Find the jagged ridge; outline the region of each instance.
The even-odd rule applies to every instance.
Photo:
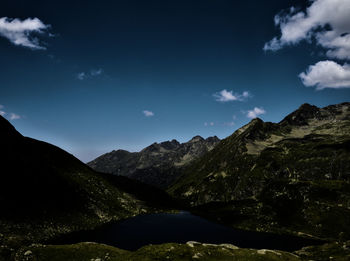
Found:
[[[103,155],[88,163],[89,166],[96,170],[101,172],[124,176],[163,188],[167,187],[175,180],[177,176],[181,174],[183,167],[215,147],[219,140],[216,136],[205,139],[199,136],[195,136],[189,141],[185,143],[180,143],[174,139],[173,140],[160,143],[154,143],[139,152],[133,153],[122,150],[113,151]]]

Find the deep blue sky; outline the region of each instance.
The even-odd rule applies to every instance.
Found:
[[[297,75],[322,58],[318,47],[304,42],[294,47],[288,47],[276,52],[263,52],[264,44],[280,33],[273,23],[274,16],[282,10],[294,5],[305,9],[306,1],[285,0],[253,1],[198,0],[156,1],[132,0],[118,1],[1,1],[0,17],[18,18],[22,20],[36,17],[46,24],[51,25],[49,32],[55,36],[39,35],[41,43],[46,46],[46,50],[37,50],[15,45],[4,37],[0,37],[1,68],[0,73],[0,103],[9,118],[11,111],[21,117],[10,122],[24,135],[52,143],[68,151],[84,161],[90,160],[103,153],[116,149],[136,151],[152,143],[175,138],[183,143],[196,135],[206,137],[214,135],[224,138],[249,121],[246,113],[256,107],[267,112],[259,116],[263,120],[276,122],[306,102],[320,106],[349,101],[350,89],[326,89],[317,91],[312,87],[305,87]],[[213,95],[225,89],[241,95],[246,90],[250,95],[240,101],[218,102]],[[143,110],[153,111],[154,115],[149,117],[144,116]],[[77,76],[83,71],[85,75],[81,81]]]

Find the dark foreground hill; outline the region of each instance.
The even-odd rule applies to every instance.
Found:
[[[255,119],[245,126],[237,130],[234,134],[223,140],[212,150],[187,167],[183,174],[169,190],[173,195],[189,202],[198,212],[220,221],[237,227],[261,231],[271,231],[279,233],[290,233],[317,237],[339,239],[350,239],[350,103],[343,103],[322,108],[305,104],[278,123],[263,122],[259,119]]]
[[[122,177],[109,178],[92,170],[73,156],[57,147],[50,144],[22,136],[7,120],[0,116],[0,230],[0,256],[8,254],[19,246],[37,242],[43,242],[59,235],[82,229],[91,229],[100,224],[122,219],[150,211],[155,205],[149,201],[155,202],[157,207],[163,203],[156,198],[166,201],[169,205],[167,194],[150,186],[145,186]]]
[[[154,143],[141,151],[132,153],[124,150],[113,151],[105,154],[88,163],[90,167],[97,171],[107,173],[124,176],[149,184],[162,188],[167,188],[182,172],[185,166],[186,166],[207,152],[213,149],[219,140],[216,136],[205,139],[199,136],[196,136],[186,143],[180,143],[175,140],[158,143]]]

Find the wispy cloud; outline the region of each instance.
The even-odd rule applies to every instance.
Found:
[[[101,75],[103,71],[100,67],[100,69],[92,69],[90,72],[91,76],[94,76]]]
[[[274,19],[275,25],[279,27],[281,32],[281,37],[275,37],[264,45],[264,50],[276,51],[288,45],[295,45],[304,40],[310,43],[315,41],[317,45],[323,47],[326,51],[326,57],[341,60],[350,60],[350,24],[349,20],[350,8],[350,0],[314,0],[305,11],[298,11],[296,8],[292,7],[286,12],[276,15]],[[350,88],[350,69],[348,64],[340,64],[334,61],[327,60],[321,61],[309,67],[305,73],[298,74],[305,86],[315,86],[318,91],[327,88],[332,88],[336,89],[343,88]]]
[[[80,80],[84,80],[88,78],[95,77],[100,75],[104,72],[103,71],[100,67],[99,69],[91,69],[90,72],[81,72],[76,75],[77,79]]]
[[[146,117],[150,117],[154,116],[154,113],[153,112],[148,110],[144,110],[143,113]]]
[[[12,113],[7,113],[7,112],[3,110],[6,107],[0,104],[0,116],[4,116],[3,117],[5,116],[11,120],[15,120],[23,118],[21,116],[15,113],[11,112]]]
[[[81,72],[76,75],[76,76],[78,80],[83,80],[87,77],[86,76],[85,72]]]
[[[244,100],[250,96],[250,93],[247,91],[245,91],[241,94],[234,93],[236,94],[234,94],[232,90],[230,91],[228,91],[225,89],[221,91],[213,94],[214,97],[216,101],[221,102],[239,101],[243,101]]]
[[[233,126],[236,124],[232,121],[230,122],[224,122],[224,126]]]
[[[258,116],[266,113],[266,111],[262,108],[255,107],[254,109],[250,110],[247,111],[246,116],[251,119],[257,118]]]
[[[6,112],[2,110],[4,107],[4,106],[0,104],[0,114],[1,116],[5,116],[6,114]]]
[[[237,117],[235,116],[237,115],[233,115],[232,118],[233,120],[232,121],[224,122],[223,125],[226,126],[234,126],[235,124],[234,119],[235,121]]]
[[[214,122],[206,122],[205,121],[204,126],[214,126]]]
[[[53,54],[49,54],[46,56],[50,58],[50,59],[56,63],[60,63],[63,61],[55,55]]]
[[[13,19],[5,17],[1,17],[0,20],[0,36],[7,38],[12,44],[29,48],[35,50],[43,50],[47,48],[41,44],[39,39],[33,35],[37,34],[44,34],[51,25],[45,25],[40,19],[36,18],[28,18],[24,20],[21,20],[17,18]]]
[[[10,120],[14,120],[21,119],[21,116],[17,114],[13,113],[10,113],[10,118],[9,116]]]

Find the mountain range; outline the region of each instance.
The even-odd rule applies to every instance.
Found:
[[[337,260],[349,260],[350,251],[350,103],[343,103],[320,108],[306,103],[277,123],[265,122],[257,118],[237,130],[230,137],[220,140],[216,137],[204,138],[197,136],[182,144],[175,140],[153,144],[139,152],[115,151],[105,154],[86,165],[68,153],[53,145],[23,136],[5,119],[0,116],[0,260],[103,260],[95,255],[104,255],[104,260],[147,260],[172,256],[174,260],[191,260],[201,256],[209,260],[227,260],[233,256],[245,260],[329,260],[330,255]],[[241,249],[231,245],[211,245],[192,242],[185,244],[166,244],[145,247],[133,252],[98,244],[87,243],[59,246],[44,244],[50,240],[75,231],[92,229],[100,225],[145,213],[174,210],[185,209],[203,217],[235,228],[311,238],[326,241],[325,245],[309,247],[292,253],[286,253],[281,251]]]
[[[130,152],[123,150],[117,150],[103,155],[86,164],[95,170],[101,172],[124,176],[149,184],[165,189],[182,173],[183,169],[196,159],[213,149],[220,140],[216,136],[205,139],[199,136],[195,136],[189,142],[181,143],[174,139],[173,140],[159,143],[154,143],[139,152]]]
[[[342,103],[321,108],[308,104],[303,104],[296,110],[277,123],[265,122],[258,118],[253,119],[250,123],[240,128],[230,136],[220,141],[215,137],[204,139],[198,136],[186,143],[180,144],[175,141],[153,144],[138,153],[131,153],[124,151],[115,151],[105,154],[88,164],[97,170],[114,174],[119,174],[164,188],[174,197],[190,205],[193,211],[234,227],[252,230],[300,235],[317,238],[328,238],[337,239],[350,236],[350,184],[350,103]]]

